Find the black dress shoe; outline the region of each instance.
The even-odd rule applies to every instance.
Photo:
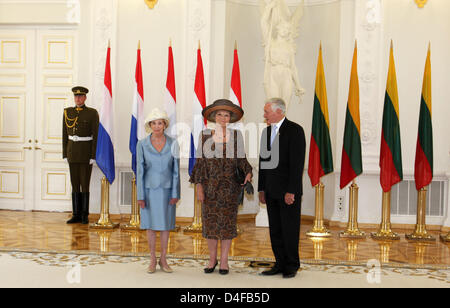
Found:
[[[227,275],[229,273],[229,269],[219,269],[219,274],[223,275]]]
[[[297,272],[295,271],[293,272],[284,272],[283,274],[283,278],[293,278],[295,277]]]
[[[283,273],[282,270],[275,266],[276,267],[274,267],[269,270],[268,270],[261,272],[261,275],[268,276],[277,275],[275,274]]]
[[[204,268],[204,273],[208,274],[213,273],[218,263],[217,260],[215,264],[212,268]]]

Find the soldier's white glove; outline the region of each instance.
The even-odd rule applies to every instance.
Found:
[[[96,159],[90,159],[90,160],[89,164],[92,165],[94,164],[95,160]]]

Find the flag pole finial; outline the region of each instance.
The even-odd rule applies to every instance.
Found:
[[[108,41],[108,48],[110,48],[111,42],[110,38]]]
[[[198,49],[201,49],[200,40],[198,42]]]
[[[141,47],[141,43],[139,39],[138,44],[138,48],[140,51]]]
[[[235,40],[235,42],[234,49],[237,50],[237,40]]]
[[[172,47],[172,40],[173,39],[169,38],[169,47]]]

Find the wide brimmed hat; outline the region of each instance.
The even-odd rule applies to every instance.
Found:
[[[211,122],[215,122],[215,111],[223,110],[228,111],[232,114],[231,115],[230,123],[233,123],[239,121],[242,117],[244,113],[243,109],[231,102],[230,100],[226,99],[219,99],[215,101],[214,102],[214,103],[204,108],[202,112],[203,117],[207,119],[207,120]]]
[[[152,133],[152,128],[151,130],[150,122],[157,120],[162,120],[165,122],[166,126],[166,128],[169,126],[170,122],[168,116],[166,112],[161,110],[158,108],[154,108],[148,116],[146,117],[145,122],[145,129],[148,134]]]

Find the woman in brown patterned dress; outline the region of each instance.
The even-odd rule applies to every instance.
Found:
[[[210,258],[208,267],[204,269],[204,273],[212,273],[217,265],[217,253],[218,241],[221,241],[220,273],[225,274],[229,273],[228,258],[229,250],[231,246],[232,239],[237,236],[237,215],[239,203],[239,195],[243,184],[252,180],[252,168],[246,158],[242,134],[238,130],[227,129],[227,124],[237,122],[243,115],[243,110],[229,100],[221,99],[206,107],[201,114],[210,121],[216,123],[216,130],[204,130],[201,135],[196,157],[196,162],[189,182],[196,184],[197,198],[202,204],[202,234],[207,240]],[[240,168],[246,175],[244,183],[238,183],[236,177],[236,168]]]

